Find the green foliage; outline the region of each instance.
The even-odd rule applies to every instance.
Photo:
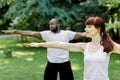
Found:
[[[114,38],[117,37],[115,38],[119,40],[120,39],[119,35],[120,37],[119,31],[120,33],[120,0],[99,0],[100,5],[106,7],[106,9],[110,16],[109,21],[111,23],[107,23],[107,29],[106,27],[107,31],[111,31],[110,32],[113,36]],[[117,36],[116,37],[116,35],[117,35]]]
[[[120,3],[120,0],[99,0],[100,5],[106,6],[110,8],[108,9],[112,8],[119,7]]]
[[[11,30],[12,29],[14,28],[18,29],[22,29],[37,30],[41,30],[48,29],[50,19],[55,17],[60,19],[62,23],[62,28],[67,29],[71,29],[77,31],[84,31],[84,21],[90,16],[99,16],[105,19],[106,23],[107,22],[111,19],[109,18],[115,14],[117,14],[117,18],[119,22],[120,18],[120,1],[118,0],[63,0],[65,1],[59,0],[0,0],[0,7],[3,12],[3,7],[5,10],[6,6],[8,7],[2,15],[1,23],[2,27],[7,27],[12,26]],[[112,27],[107,30],[114,28]]]
[[[99,0],[100,5],[106,7],[108,12],[110,15],[111,16],[113,16],[115,13],[117,16],[118,20],[120,20],[120,0]]]
[[[80,26],[84,26],[84,22],[87,17],[92,16],[101,16],[107,19],[109,15],[107,14],[109,13],[105,12],[105,8],[104,8],[100,6],[99,5],[98,1],[94,0],[89,0],[81,2],[76,0],[78,3],[72,0],[63,0],[65,1],[57,0],[9,0],[5,1],[1,1],[1,6],[3,3],[9,5],[9,8],[7,12],[5,13],[4,18],[6,20],[10,19],[13,22],[9,25],[15,27],[13,28],[22,29],[40,30],[46,28],[48,28],[48,24],[50,19],[55,17],[60,19],[62,23],[62,26],[69,27],[74,24],[75,24],[76,21],[80,21]]]
[[[116,28],[120,29],[120,20],[119,22],[113,23],[106,23],[106,27],[107,25],[106,30],[108,31],[112,29],[112,28]]]
[[[77,17],[77,13],[78,9],[75,9],[76,4],[72,4],[72,1],[71,0],[67,0],[63,2],[64,1],[58,0],[59,1],[53,0],[8,0],[8,2],[6,1],[1,1],[1,6],[4,2],[5,3],[10,6],[9,7],[8,11],[6,12],[4,16],[5,20],[10,19],[12,22],[12,26],[16,27],[17,25],[17,28],[22,26],[22,29],[33,29],[37,29],[44,26],[48,26],[49,21],[50,19],[55,17],[60,19],[62,22],[63,26],[68,26],[75,20],[73,19]],[[34,28],[33,27],[34,25]]]
[[[91,16],[99,16],[103,18],[103,20],[104,18],[106,22],[109,20],[110,16],[108,12],[107,13],[107,8],[103,6],[100,6],[99,2],[96,0],[87,0],[87,1],[80,3],[79,8],[78,6],[79,9],[78,14],[79,12],[79,16],[74,24],[73,26],[72,24],[72,29],[74,29],[76,31],[84,31],[84,25],[85,27],[84,23],[87,18]]]

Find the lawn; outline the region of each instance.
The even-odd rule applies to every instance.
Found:
[[[32,48],[23,46],[24,42],[20,42],[20,38],[18,41],[16,37],[12,37],[10,38],[1,38],[0,41],[0,80],[43,80],[43,77],[46,64],[47,60],[46,53],[46,48]],[[75,80],[82,80],[83,74],[83,54],[70,52],[70,60],[72,64],[72,67]],[[120,55],[115,54],[111,56],[111,58],[109,68],[109,75],[111,80],[120,80]],[[28,37],[28,41],[24,43],[37,42],[42,41],[34,38]],[[5,53],[9,53],[9,51],[12,52],[12,57],[6,56]]]

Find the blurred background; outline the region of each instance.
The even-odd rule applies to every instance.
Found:
[[[39,31],[48,30],[49,28],[49,20],[53,18],[57,18],[60,19],[61,23],[61,29],[67,30],[67,29],[78,32],[84,32],[85,27],[84,23],[87,18],[91,16],[98,16],[102,17],[105,21],[107,26],[106,29],[110,34],[113,40],[119,43],[120,43],[120,0],[0,0],[0,80],[43,80],[43,78],[46,62],[47,64],[47,59],[46,48],[32,48],[23,46],[24,43],[38,42],[42,42],[44,40],[40,40],[30,37],[23,36],[17,35],[8,35],[1,32],[1,30],[8,30],[15,29],[26,30]],[[72,63],[72,68],[75,80],[82,80],[83,78],[83,65],[84,67],[83,60],[83,54],[82,54],[70,52],[70,60]],[[111,80],[120,80],[120,75],[119,77],[120,71],[120,58],[117,54],[113,54],[110,60],[110,64],[109,68],[110,68],[109,74]],[[82,39],[71,42],[84,41],[88,41],[91,39],[86,38],[82,38]]]
[[[61,20],[62,26],[61,28],[64,29],[69,29],[73,31],[79,31],[83,32],[85,27],[84,22],[89,16],[99,16],[105,19],[107,27],[106,28],[107,31],[110,32],[111,37],[116,41],[119,42],[120,36],[120,0],[0,0],[0,28],[1,30],[8,29],[16,29],[27,30],[31,30],[40,31],[49,29],[49,20],[52,18],[57,18]]]

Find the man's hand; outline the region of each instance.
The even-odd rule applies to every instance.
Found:
[[[38,43],[31,43],[29,44],[24,44],[24,46],[29,47],[40,47],[40,44]]]
[[[15,34],[16,32],[16,30],[3,30],[1,31],[7,34]]]

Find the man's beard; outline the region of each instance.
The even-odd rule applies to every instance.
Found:
[[[56,28],[50,28],[51,31],[55,33],[58,31],[58,26],[54,27]]]

